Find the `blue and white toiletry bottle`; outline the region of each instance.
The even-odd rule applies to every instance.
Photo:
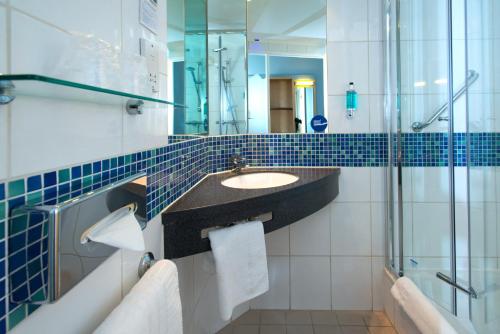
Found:
[[[355,83],[351,82],[349,84],[349,88],[346,92],[346,115],[348,119],[349,119],[353,118],[354,112],[357,108],[358,102],[358,95],[355,89],[354,88],[354,84]]]

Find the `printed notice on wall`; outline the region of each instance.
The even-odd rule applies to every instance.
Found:
[[[159,19],[158,16],[158,0],[140,0],[140,23],[145,27],[155,34],[159,33],[158,32]]]

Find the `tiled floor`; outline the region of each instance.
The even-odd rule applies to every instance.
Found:
[[[272,310],[252,310],[247,312],[235,321],[220,331],[219,334],[397,334],[384,312],[354,311],[294,311]]]

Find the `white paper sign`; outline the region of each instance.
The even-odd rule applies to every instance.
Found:
[[[158,32],[159,21],[158,14],[158,5],[157,0],[140,0],[140,23],[145,27],[155,34],[159,33]]]

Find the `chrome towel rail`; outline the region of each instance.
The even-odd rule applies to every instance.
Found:
[[[434,114],[425,122],[416,122],[412,123],[411,127],[414,132],[419,132],[433,123],[437,118],[441,121],[446,121],[449,119],[446,117],[439,117],[443,112],[448,109],[448,103],[444,103],[440,108],[436,110]],[[469,70],[466,82],[455,94],[453,97],[453,102],[456,102],[467,90],[479,77],[479,74],[473,70]]]

